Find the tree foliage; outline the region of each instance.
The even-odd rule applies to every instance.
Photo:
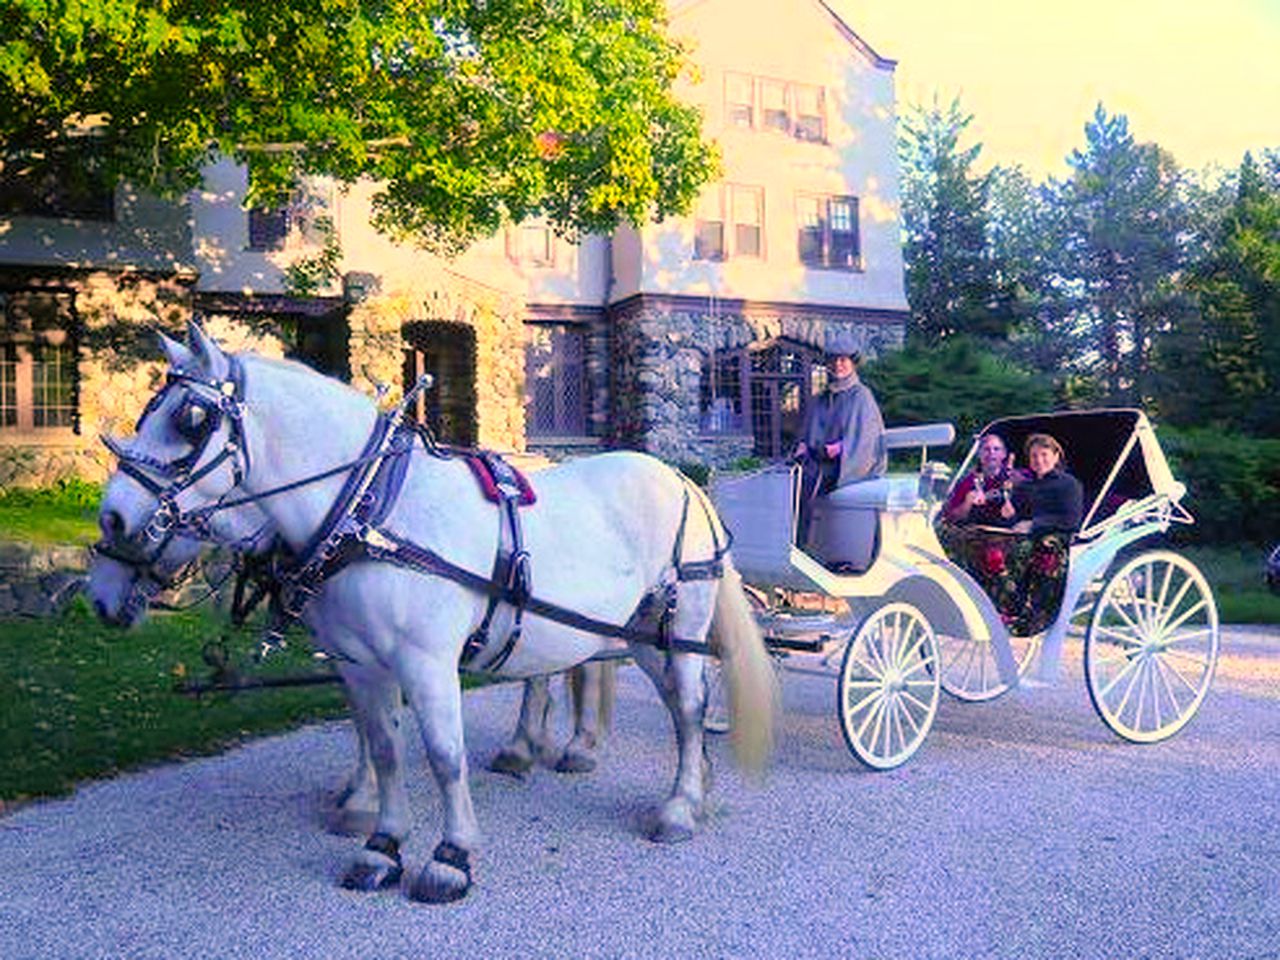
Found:
[[[967,450],[971,437],[990,421],[1007,416],[1042,412],[1054,406],[1051,380],[1013,364],[979,340],[961,334],[936,345],[918,342],[867,363],[860,372],[876,396],[887,424],[895,425],[944,421],[956,424],[957,440],[952,453],[958,457]]]
[[[944,109],[936,99],[930,108],[917,107],[904,122],[900,146],[902,169],[907,294],[915,332],[931,342],[961,333],[980,336],[999,336],[1005,332],[1005,319],[997,308],[997,279],[986,236],[988,177],[975,174],[973,167],[982,145],[960,146],[973,115],[963,113],[956,98]]]
[[[1100,103],[1085,129],[1086,145],[1070,156],[1071,177],[1049,184],[1053,237],[1049,279],[1053,311],[1047,315],[1051,333],[1070,353],[1076,370],[1097,378],[1105,402],[1141,403],[1150,397],[1151,354],[1155,338],[1186,315],[1188,307],[1177,280],[1186,263],[1185,248],[1190,222],[1183,195],[1183,173],[1169,154],[1153,144],[1137,144],[1123,115],[1108,115]]]
[[[662,0],[275,0],[269,3],[209,3],[202,0],[9,0],[0,11],[0,136],[9,164],[38,175],[41,163],[62,152],[83,150],[87,130],[104,173],[163,194],[192,187],[215,151],[250,162],[252,200],[269,203],[304,174],[325,174],[347,183],[370,176],[384,185],[376,201],[376,223],[389,233],[439,249],[454,249],[507,223],[543,213],[561,232],[607,231],[623,220],[638,223],[688,209],[700,186],[715,175],[716,157],[701,137],[699,112],[677,100],[672,91],[687,63],[681,47],[667,36]]]
[[[1161,413],[1179,424],[1212,424],[1280,438],[1280,294],[1280,181],[1273,187],[1251,155],[1246,155],[1237,178],[1237,194],[1222,220],[1207,255],[1190,272],[1186,287],[1196,298],[1197,310],[1163,340],[1157,353],[1161,378],[1158,399]]]

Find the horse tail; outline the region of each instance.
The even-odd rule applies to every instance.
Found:
[[[779,701],[778,683],[759,628],[745,594],[741,576],[727,555],[724,560],[724,574],[719,582],[709,639],[714,652],[721,658],[729,699],[732,744],[739,765],[752,772],[762,772],[773,746],[774,723]]]

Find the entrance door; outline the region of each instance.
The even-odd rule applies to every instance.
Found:
[[[779,459],[790,453],[800,439],[811,393],[811,385],[814,368],[821,368],[821,357],[817,352],[803,345],[783,340],[779,340],[750,351],[751,418],[755,455],[768,460]]]
[[[404,355],[404,387],[407,391],[423,373],[430,373],[434,379],[431,388],[419,395],[413,410],[414,417],[429,426],[436,438],[442,442],[460,446],[475,446],[477,438],[476,397],[476,349],[474,328],[465,324],[441,321],[421,321],[403,325],[402,336],[407,344]]]

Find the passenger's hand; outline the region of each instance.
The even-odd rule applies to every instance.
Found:
[[[1001,507],[1000,512],[1003,519],[1011,519],[1016,515],[1016,511],[1010,499],[1005,499],[1005,500]]]
[[[831,460],[839,459],[842,451],[842,443],[838,441],[825,444],[824,450],[826,457]]]
[[[796,463],[803,462],[808,455],[808,449],[805,442],[800,441],[794,449],[791,455],[791,460]]]
[[[976,506],[985,505],[988,500],[984,490],[975,488],[966,493],[964,500],[965,504],[970,508]]]
[[[1030,532],[1032,523],[1030,520],[1023,520],[1014,525],[1011,529],[1014,533],[1022,534],[1026,534]]]

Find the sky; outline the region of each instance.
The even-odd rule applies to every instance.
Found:
[[[1248,149],[1280,148],[1280,0],[866,0],[827,0],[878,54],[897,61],[896,92],[901,115],[913,104],[932,103],[935,92],[945,107],[958,93],[963,110],[974,115],[969,143],[983,143],[979,164],[1020,164],[1036,179],[1067,174],[1066,156],[1084,144],[1084,128],[1100,100],[1109,113],[1127,115],[1131,134],[1140,142],[1155,142],[1173,153],[1181,165],[1198,171],[1211,163],[1236,168]]]

